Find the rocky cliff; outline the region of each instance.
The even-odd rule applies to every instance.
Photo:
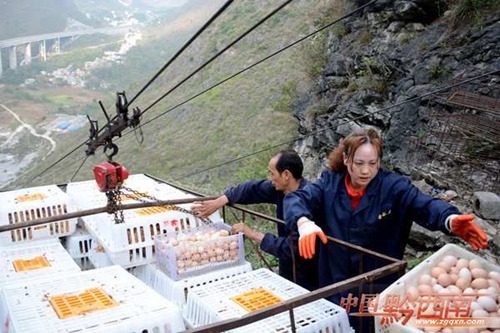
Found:
[[[314,178],[323,166],[326,155],[339,140],[353,129],[360,126],[372,126],[381,131],[385,143],[384,166],[422,181],[425,189],[435,194],[447,190],[454,190],[459,195],[450,199],[464,211],[472,211],[471,195],[476,190],[500,191],[500,139],[500,20],[498,0],[480,7],[481,1],[457,2],[424,0],[404,1],[386,1],[377,2],[360,13],[345,20],[342,27],[324,33],[327,44],[327,58],[313,91],[302,94],[295,104],[294,114],[300,123],[299,132],[305,136],[295,147],[305,159],[307,173]],[[415,224],[408,251],[414,254],[437,249],[448,242],[457,240],[423,230]],[[498,260],[499,248],[498,221],[479,221],[491,238],[490,251],[482,253],[486,257]],[[350,1],[348,11],[369,1]]]

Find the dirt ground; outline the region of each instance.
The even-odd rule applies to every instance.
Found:
[[[8,92],[4,89],[0,87],[0,104],[3,104],[13,111],[24,121],[30,124],[37,124],[46,119],[47,116],[54,111],[55,106],[46,102],[41,102],[34,100],[21,100],[13,94]],[[32,90],[25,88],[11,87],[17,89],[23,89],[32,96],[66,96],[71,98],[73,104],[78,104],[82,105],[90,103],[96,100],[101,100],[106,96],[103,93],[80,88],[66,87],[60,87]],[[16,125],[17,121],[7,112],[0,110],[0,128],[7,128],[12,125]]]

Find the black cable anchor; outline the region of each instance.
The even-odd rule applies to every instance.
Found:
[[[122,137],[122,131],[129,127],[136,128],[140,123],[141,112],[139,108],[134,108],[131,119],[129,116],[127,99],[124,91],[116,93],[116,116],[111,119],[105,109],[101,101],[98,102],[106,118],[107,122],[103,129],[99,131],[98,120],[91,120],[87,114],[87,117],[90,123],[89,138],[87,143],[86,155],[93,155],[98,147],[104,146],[105,150],[112,149],[112,153],[107,156],[111,160],[112,156],[116,155],[118,151],[118,147],[112,143],[113,137]]]

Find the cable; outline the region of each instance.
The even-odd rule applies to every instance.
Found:
[[[145,122],[140,125],[142,127],[164,115],[172,111],[196,98],[205,93],[224,83],[245,72],[267,60],[288,49],[303,41],[324,30],[344,19],[349,17],[364,9],[368,6],[374,3],[379,0],[374,0],[354,10],[330,23],[307,35],[301,38],[281,49],[263,58],[249,66],[222,80],[217,83],[193,96]]]
[[[186,81],[218,57],[229,48],[232,46],[271,17],[280,10],[294,0],[288,0],[261,20],[256,24],[227,46],[223,50],[219,52],[208,61],[171,89],[161,97],[143,111],[142,110],[141,116],[166,96],[172,92],[176,89]],[[90,140],[86,140],[85,142],[81,144],[77,147],[47,168],[40,173],[33,177],[30,181],[32,181],[37,177],[43,174],[81,147],[86,144]],[[169,61],[150,81],[127,105],[127,106],[131,104],[138,96],[141,93],[151,84],[172,61]],[[223,6],[224,10],[228,7],[230,3],[228,0],[227,6]],[[103,126],[99,131],[100,132],[107,127]],[[211,22],[215,19],[215,15],[211,18]],[[206,29],[207,24],[203,25]],[[115,116],[111,121],[112,121],[117,117]],[[131,132],[130,130],[126,135]],[[216,14],[217,16],[220,14]]]
[[[413,102],[437,93],[443,92],[458,86],[463,85],[484,77],[500,73],[500,70],[495,70],[451,85],[422,95],[401,102],[388,107],[383,108],[371,113],[359,116],[340,123],[336,125],[329,126],[306,134],[294,139],[275,144],[232,160],[227,161],[216,165],[181,176],[174,179],[176,181],[201,173],[229,164],[233,163],[238,161],[281,146],[292,143],[305,138],[339,126],[349,122],[358,120],[381,112],[385,112],[393,108],[404,104]],[[393,114],[401,111],[401,110],[393,112]]]
[[[72,177],[70,179],[69,183],[71,183],[74,179],[77,174],[80,170],[87,160],[88,158],[88,154],[83,160],[83,162],[81,164],[74,173]]]
[[[65,155],[45,169],[41,172],[31,178],[28,182],[29,183],[33,182],[36,178],[40,176],[52,168],[80,148],[85,145],[87,141],[86,141],[81,144]]]
[[[254,30],[286,6],[294,0],[287,0],[282,4],[250,28],[220,51],[198,68],[182,80],[172,88],[155,101],[149,106],[142,111],[141,115],[142,115],[149,110],[164,98],[188,80],[197,73],[204,68],[221,55],[227,50],[238,42],[251,32]]]
[[[188,46],[210,26],[210,24],[214,22],[216,18],[218,18],[235,0],[228,0],[193,36],[185,43],[167,63],[159,70],[135,96],[128,102],[127,107],[128,107],[148,88],[171,64]]]

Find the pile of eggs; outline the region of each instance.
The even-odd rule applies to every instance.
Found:
[[[474,294],[478,296],[472,296],[471,311],[471,318],[500,317],[500,272],[496,271],[486,271],[478,260],[474,259],[468,260],[464,258],[458,258],[452,255],[447,255],[435,266],[431,268],[428,274],[424,274],[419,277],[417,286],[411,286],[406,289],[406,293],[410,302],[418,301],[419,295],[427,295],[436,294],[441,295],[449,294],[458,295]],[[457,327],[453,328],[425,327],[421,328],[426,332],[459,333],[485,333],[489,332],[500,333],[500,329],[490,330],[486,329]]]
[[[166,264],[175,262],[175,270],[179,276],[187,272],[199,269],[204,266],[211,264],[236,261],[239,257],[239,250],[238,235],[230,235],[228,230],[219,230],[209,229],[211,230],[198,231],[190,235],[186,235],[179,233],[176,238],[161,240],[159,253],[157,253],[157,261],[162,261],[160,257],[165,256]]]

